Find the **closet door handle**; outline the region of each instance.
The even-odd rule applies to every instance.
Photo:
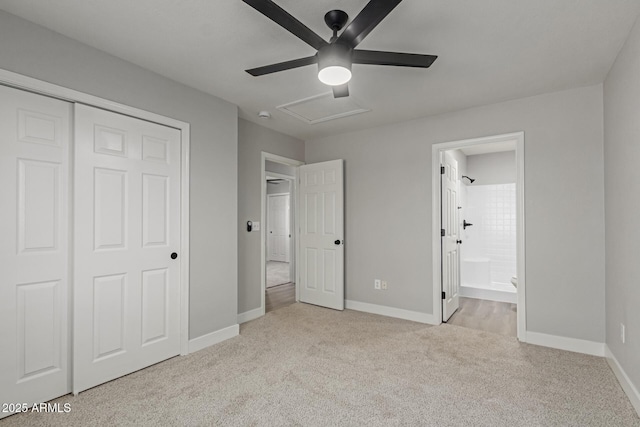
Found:
[[[172,253],[171,253],[170,257],[175,260],[178,256],[179,255],[175,252],[174,252]]]

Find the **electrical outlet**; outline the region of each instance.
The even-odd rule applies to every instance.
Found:
[[[381,280],[379,279],[375,279],[374,282],[374,287],[376,290],[380,290],[381,288]]]
[[[388,285],[387,281],[383,281],[382,280],[381,285],[382,290],[387,290],[388,286]]]
[[[626,333],[625,329],[626,329],[624,324],[622,322],[620,325],[620,335],[621,341],[624,345],[625,344],[626,338]]]

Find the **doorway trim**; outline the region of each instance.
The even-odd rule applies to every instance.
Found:
[[[525,260],[525,214],[524,131],[506,134],[432,144],[432,227],[433,313],[436,324],[442,324],[441,270],[440,235],[441,223],[440,212],[441,208],[440,191],[440,158],[442,152],[449,150],[495,142],[500,142],[512,140],[516,140],[516,213],[517,229],[516,234],[518,287],[517,294],[517,339],[522,342],[527,342],[526,329],[526,283]]]
[[[180,253],[180,355],[187,355],[189,351],[189,246],[189,204],[190,144],[190,124],[185,122],[126,105],[26,76],[6,70],[0,68],[0,84],[65,101],[75,104],[80,103],[177,129],[181,132],[181,197],[180,222],[181,230]],[[73,307],[73,281],[71,277],[69,292],[70,303],[69,307],[72,313]],[[72,227],[69,228],[69,241],[73,242]],[[68,332],[72,338],[72,322],[70,322]],[[70,167],[71,178],[73,175],[73,163]],[[73,258],[70,258],[70,268],[73,268]],[[74,249],[70,246],[70,252]]]
[[[294,206],[293,224],[290,228],[294,244],[290,246],[292,264],[297,263],[299,249],[298,228],[299,221],[297,205],[298,199],[298,167],[304,164],[304,162],[262,151],[261,156],[261,224],[262,224],[260,236],[261,236],[260,246],[261,250],[261,265],[260,269],[261,275],[261,301],[259,317],[264,315],[266,311],[265,297],[266,287],[266,246],[267,238],[266,234],[267,184],[267,175],[291,180],[290,195],[290,206]],[[295,168],[295,176],[290,176],[266,171],[266,160],[290,166]],[[299,301],[299,289],[298,270],[296,267],[295,278],[295,300]]]

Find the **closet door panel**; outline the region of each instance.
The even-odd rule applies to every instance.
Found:
[[[0,284],[0,392],[0,402],[27,403],[39,403],[70,392],[68,346],[68,287],[69,157],[71,104],[62,101],[0,85],[0,201],[0,264],[3,272]],[[1,412],[0,417],[9,415]]]
[[[74,373],[73,392],[79,392],[180,354],[180,264],[177,258],[180,247],[180,131],[165,126],[83,105],[75,107],[75,147],[74,316]]]

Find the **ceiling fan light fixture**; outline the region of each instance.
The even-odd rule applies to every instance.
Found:
[[[348,47],[339,43],[332,43],[319,50],[318,55],[318,77],[321,82],[327,85],[334,86],[342,85],[348,82],[351,78],[352,50]]]
[[[402,0],[369,0],[357,16],[350,22],[346,12],[339,10],[332,10],[326,13],[324,19],[333,34],[328,42],[271,0],[241,0],[287,31],[316,50],[315,55],[245,70],[254,77],[307,66],[318,63],[318,77],[321,82],[331,86],[334,98],[344,98],[349,96],[349,88],[347,83],[351,78],[352,63],[361,64],[406,67],[429,68],[438,56],[421,54],[355,49],[378,24],[385,19]]]
[[[351,71],[347,68],[342,66],[329,66],[319,70],[318,77],[321,82],[327,85],[334,86],[338,86],[346,83],[350,80],[352,75]]]

